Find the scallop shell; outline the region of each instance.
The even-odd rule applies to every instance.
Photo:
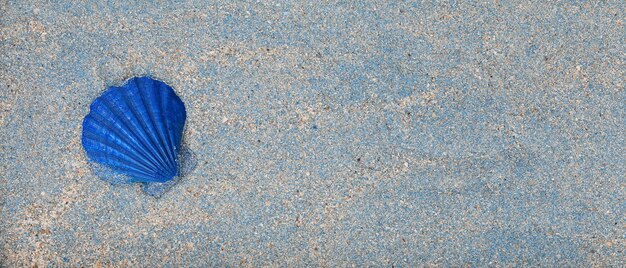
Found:
[[[94,100],[90,107],[90,111],[83,121],[82,143],[89,160],[104,169],[118,176],[99,176],[112,183],[130,183],[134,182],[151,183],[164,183],[172,181],[179,173],[179,156],[186,117],[186,112],[184,104],[171,87],[160,81],[147,77],[137,77],[129,80],[121,87],[110,87],[99,97]]]

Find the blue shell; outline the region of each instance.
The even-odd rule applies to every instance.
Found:
[[[91,105],[89,114],[85,117],[83,122],[82,143],[87,156],[94,163],[101,165],[117,174],[121,174],[123,178],[121,182],[165,183],[170,181],[179,174],[179,167],[178,160],[186,117],[186,112],[184,104],[171,87],[164,83],[148,77],[138,77],[128,80],[122,87],[110,87],[99,97],[95,99]]]

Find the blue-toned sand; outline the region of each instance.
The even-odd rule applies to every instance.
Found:
[[[558,267],[623,266],[626,259],[626,1],[479,1],[408,2],[390,1],[291,1],[248,3],[237,1],[164,1],[160,4],[130,4],[126,1],[1,1],[0,10],[0,267],[262,267],[351,267],[459,267]],[[82,122],[92,101],[108,87],[138,76],[149,76],[173,86],[188,111],[184,141],[195,156],[197,166],[157,199],[143,193],[141,184],[113,185],[97,178],[81,145]]]

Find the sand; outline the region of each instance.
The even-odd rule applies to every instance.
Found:
[[[115,266],[119,267],[288,266],[620,266],[626,262],[626,116],[626,1],[570,1],[525,3],[504,1],[425,3],[362,1],[358,3],[303,1],[245,3],[235,2],[174,1],[157,4],[131,4],[120,1],[41,1],[0,1],[0,266]],[[159,200],[142,193],[140,185],[112,186],[99,179],[90,168],[80,142],[81,124],[91,102],[109,86],[146,74],[171,84],[188,108],[185,141],[197,158],[197,167]]]

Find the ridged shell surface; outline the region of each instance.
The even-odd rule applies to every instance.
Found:
[[[186,112],[184,104],[171,87],[160,81],[147,77],[138,77],[128,80],[122,87],[110,87],[99,97],[94,100],[90,107],[90,112],[83,120],[82,144],[90,161],[104,166],[126,176],[126,182],[166,182],[178,175],[178,154],[180,149],[186,116]]]

